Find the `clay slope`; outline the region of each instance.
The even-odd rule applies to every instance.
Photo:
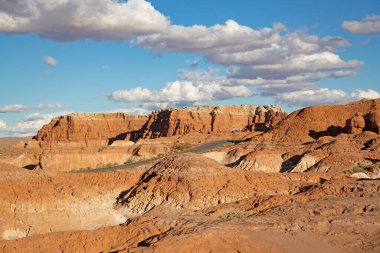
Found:
[[[370,100],[341,105],[325,105],[308,107],[294,112],[289,115],[282,121],[266,133],[252,141],[270,141],[278,143],[301,144],[314,141],[319,138],[325,136],[336,136],[341,133],[345,133],[351,131],[355,132],[357,129],[370,130],[379,133],[380,117],[380,99],[373,100]],[[360,119],[354,118],[357,114]]]
[[[140,180],[128,181],[128,174],[83,175],[79,174],[71,174],[68,187],[57,187],[57,180],[63,180],[52,176],[43,183],[57,189],[62,194],[75,192],[65,198],[78,198],[83,200],[74,207],[86,206],[94,200],[81,197],[87,192],[76,190],[87,185],[86,191],[93,187],[95,192],[103,194],[105,189],[124,185],[124,190],[115,201],[116,212],[125,214],[126,222],[121,225],[102,228],[94,231],[59,232],[42,235],[34,235],[26,234],[27,238],[8,241],[0,241],[0,249],[4,252],[160,252],[293,252],[332,252],[376,252],[380,251],[378,222],[379,214],[380,180],[358,180],[344,176],[323,173],[271,174],[228,168],[200,155],[188,154],[163,159],[141,175]],[[35,183],[29,182],[15,192],[26,192],[12,206],[17,218],[22,210],[28,211],[24,205],[33,194],[27,193]],[[51,197],[59,208],[63,207],[57,200],[63,200],[59,193]],[[95,211],[83,208],[83,219]],[[1,192],[9,188],[6,192],[11,195],[13,190],[7,185]],[[69,224],[71,218],[75,220],[75,215],[69,215],[65,224]]]

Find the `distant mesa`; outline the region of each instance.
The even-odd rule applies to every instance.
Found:
[[[154,111],[148,116],[138,116],[121,113],[111,113],[107,114],[99,113],[76,113],[65,116],[56,117],[51,122],[40,129],[31,145],[36,145],[37,142],[40,147],[92,147],[105,146],[119,140],[133,141],[135,142],[141,139],[150,139],[195,133],[209,134],[216,133],[229,133],[239,131],[263,131],[269,129],[274,125],[281,121],[287,114],[284,110],[276,106],[246,106],[205,106],[187,107],[183,109],[171,109]]]

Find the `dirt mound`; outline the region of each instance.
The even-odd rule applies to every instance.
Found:
[[[150,212],[158,213],[162,210],[174,212],[184,212],[200,210],[206,207],[218,205],[224,203],[229,203],[240,199],[259,194],[291,194],[301,183],[306,177],[311,181],[318,181],[320,177],[312,175],[291,175],[294,181],[289,184],[287,175],[279,175],[273,178],[272,174],[257,173],[239,169],[234,169],[220,165],[216,161],[201,155],[188,154],[184,155],[167,158],[159,162],[146,172],[135,186],[121,193],[118,199],[118,208],[126,217],[135,217]]]

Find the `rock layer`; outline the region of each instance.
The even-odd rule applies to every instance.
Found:
[[[68,115],[54,118],[50,123],[42,127],[33,141],[28,144],[29,148],[44,147],[94,147],[105,146],[121,140],[128,140],[149,139],[194,133],[210,134],[213,133],[229,133],[239,131],[260,131],[268,129],[283,119],[287,114],[281,108],[274,106],[199,106],[197,107],[189,107],[182,109],[173,109],[154,111],[149,116],[141,116],[129,115],[122,113],[111,113],[107,114],[99,113],[75,113]]]
[[[144,126],[141,130],[130,134],[131,139],[136,140],[141,138],[145,139],[150,138],[167,137],[177,135],[182,135],[190,133],[200,133],[204,134],[221,133],[228,133],[240,131],[262,131],[270,128],[282,120],[288,114],[277,106],[253,106],[243,105],[241,106],[207,106],[187,107],[183,109],[173,109],[157,111],[153,112]]]
[[[42,127],[35,138],[39,143],[41,147],[94,147],[108,145],[110,140],[111,139],[118,135],[126,132],[140,129],[147,120],[147,116],[139,116],[129,115],[122,113],[111,113],[107,114],[99,113],[75,113],[68,115],[54,118],[50,123]]]
[[[380,99],[363,101],[340,105],[325,105],[308,107],[291,113],[288,117],[275,126],[265,134],[252,141],[270,141],[278,143],[301,144],[314,141],[319,138],[325,136],[336,136],[342,133],[347,133],[350,131],[359,132],[362,130],[372,131],[378,133],[380,122]],[[364,120],[359,115],[363,115]],[[349,123],[348,128],[347,130],[347,123]]]

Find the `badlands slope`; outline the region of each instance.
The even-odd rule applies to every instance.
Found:
[[[380,100],[370,100],[345,105],[309,107],[286,116],[281,109],[274,107],[206,107],[166,110],[138,117],[121,114],[103,115],[76,114],[57,118],[42,128],[34,139],[27,144],[23,143],[9,149],[15,152],[0,164],[0,252],[7,252],[317,252],[380,252],[380,240],[379,119]],[[134,157],[155,157],[162,152],[167,153],[159,159],[128,170],[95,173],[90,170],[70,172],[75,164],[96,166],[99,162],[115,163]],[[201,154],[171,152],[184,144],[197,145],[212,139],[245,139]]]

